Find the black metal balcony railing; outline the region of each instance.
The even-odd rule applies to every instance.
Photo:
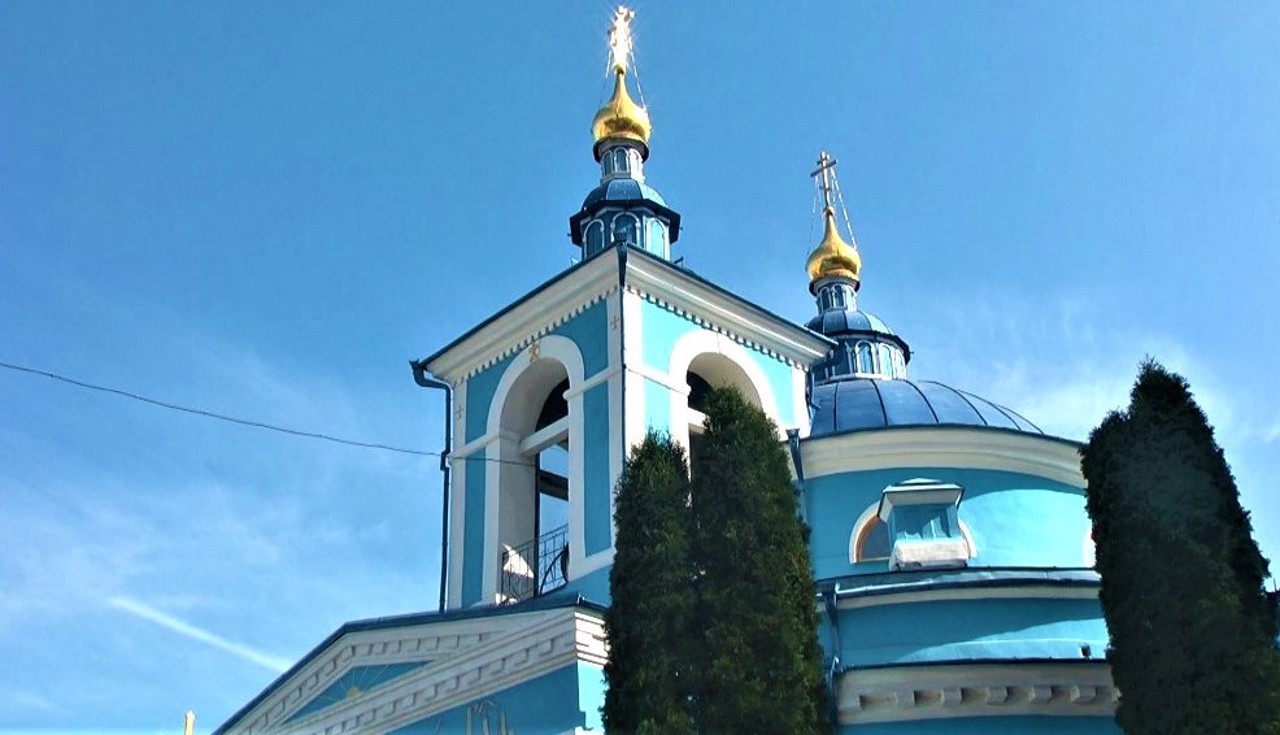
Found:
[[[565,585],[568,565],[567,530],[565,525],[514,547],[505,547],[502,552],[499,584],[500,600],[504,603],[520,602],[549,592]]]

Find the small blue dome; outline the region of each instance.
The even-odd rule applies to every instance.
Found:
[[[860,378],[846,378],[813,386],[811,402],[815,406],[810,436],[815,436],[899,426],[940,425],[960,425],[999,428],[1043,435],[1041,429],[1017,413],[969,393],[932,381],[888,380]]]
[[[809,329],[825,335],[832,336],[842,333],[856,331],[877,333],[896,336],[889,326],[872,313],[854,309],[827,309],[806,324]]]
[[[588,194],[582,206],[584,210],[603,202],[637,202],[642,200],[652,202],[665,207],[666,203],[663,197],[653,188],[632,178],[616,178],[603,183]]]

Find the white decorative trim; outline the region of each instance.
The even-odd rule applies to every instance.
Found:
[[[467,474],[467,461],[451,461],[451,470],[453,474],[451,486],[451,504],[449,516],[449,544],[448,585],[446,603],[449,609],[462,607],[462,592],[463,560],[465,552],[465,512],[467,492],[466,478]]]
[[[826,339],[725,292],[710,288],[687,273],[666,263],[636,257],[627,259],[627,287],[651,301],[711,330],[721,332],[741,344],[805,369],[828,352],[831,343]]]
[[[943,467],[961,469],[984,469],[1029,474],[1080,488],[1085,486],[1076,445],[1037,435],[969,427],[905,427],[878,431],[863,431],[809,439],[801,444],[806,475],[808,479],[846,472],[915,467]]]
[[[810,413],[808,403],[808,384],[807,371],[793,366],[791,371],[792,411],[792,428],[798,429],[800,437],[804,438],[809,436],[811,429]]]
[[[842,725],[883,722],[999,716],[1113,716],[1118,698],[1108,666],[1101,663],[1055,663],[982,664],[894,667],[847,671],[840,676],[837,686],[838,722]]]
[[[636,372],[637,367],[643,367],[643,300],[631,291],[621,292],[624,336],[623,354],[624,374],[624,414],[623,421],[624,435],[623,446],[624,452],[629,452],[632,447],[642,441],[647,431],[646,404],[646,389],[643,374]]]
[[[454,381],[466,379],[519,351],[618,290],[617,259],[610,257],[598,257],[534,293],[525,296],[495,318],[432,360],[428,365],[430,372],[444,379]]]
[[[590,555],[581,561],[576,570],[576,574],[575,579],[580,578],[599,570],[607,567],[613,563],[615,550],[612,544],[609,549]]]
[[[502,414],[512,389],[527,369],[537,361],[550,359],[559,362],[566,371],[570,386],[567,392],[569,431],[569,517],[568,524],[569,546],[569,579],[577,578],[575,560],[584,558],[584,462],[585,436],[582,392],[573,390],[584,382],[584,362],[580,351],[574,340],[558,335],[548,335],[538,341],[538,354],[518,358],[507,367],[494,393],[487,422],[488,434],[497,435],[501,429]],[[485,537],[482,592],[484,602],[497,602],[499,538],[499,500],[503,476],[509,465],[496,461],[487,466],[486,474]],[[491,460],[504,459],[496,449],[502,443],[492,443],[486,447],[486,457]]]
[[[599,371],[592,376],[583,381],[581,385],[570,388],[564,395],[566,399],[584,393],[614,377],[620,371],[620,367],[610,366]]]
[[[687,396],[691,391],[684,374],[674,377],[661,369],[652,367],[641,363],[626,366],[627,371],[635,374],[645,379],[656,383],[674,392]]]
[[[841,610],[857,609],[913,603],[1003,599],[1048,599],[1061,600],[1098,599],[1098,586],[1029,583],[1024,585],[991,587],[987,586],[958,587],[922,590],[908,590],[870,595],[839,598],[837,608]]]
[[[615,507],[615,489],[625,463],[626,439],[626,428],[624,424],[624,385],[625,381],[622,338],[627,328],[621,314],[623,295],[620,289],[607,299],[609,365],[608,392],[609,432],[608,440],[609,486],[607,490],[609,527],[610,531],[608,548],[612,549],[616,541],[616,529],[614,525]]]

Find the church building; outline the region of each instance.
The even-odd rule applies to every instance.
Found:
[[[1077,443],[1047,435],[1018,413],[955,387],[909,376],[911,345],[858,303],[863,263],[835,185],[833,160],[824,152],[816,170],[824,233],[807,261],[808,284],[817,304],[813,315],[777,315],[673,262],[682,217],[645,178],[651,134],[648,112],[629,94],[630,12],[619,8],[610,32],[613,93],[591,123],[600,181],[569,219],[571,241],[582,250],[578,262],[413,365],[414,380],[448,395],[441,611],[349,622],[334,632],[215,731],[228,734],[349,733],[530,735],[602,731],[606,645],[603,628],[614,548],[613,493],[628,451],[653,428],[696,450],[707,390],[731,385],[774,420],[792,461],[798,513],[808,522],[825,670],[837,731],[869,735],[929,733],[1119,733],[1113,719],[1117,696],[1104,655],[1107,645]]]

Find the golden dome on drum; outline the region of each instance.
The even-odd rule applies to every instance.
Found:
[[[830,278],[845,278],[853,281],[856,289],[860,282],[861,258],[856,248],[845,241],[838,231],[834,209],[828,206],[824,211],[825,229],[823,239],[810,255],[807,262],[807,270],[810,280],[810,288],[812,292],[819,281]]]
[[[646,159],[648,154],[648,143],[651,132],[651,124],[646,110],[634,102],[628,92],[625,79],[626,73],[625,68],[620,64],[614,66],[615,86],[611,99],[604,104],[596,114],[592,124],[592,128],[595,144],[595,157],[599,161],[601,152],[601,143],[610,139],[619,139],[635,141],[642,145],[641,154]]]

